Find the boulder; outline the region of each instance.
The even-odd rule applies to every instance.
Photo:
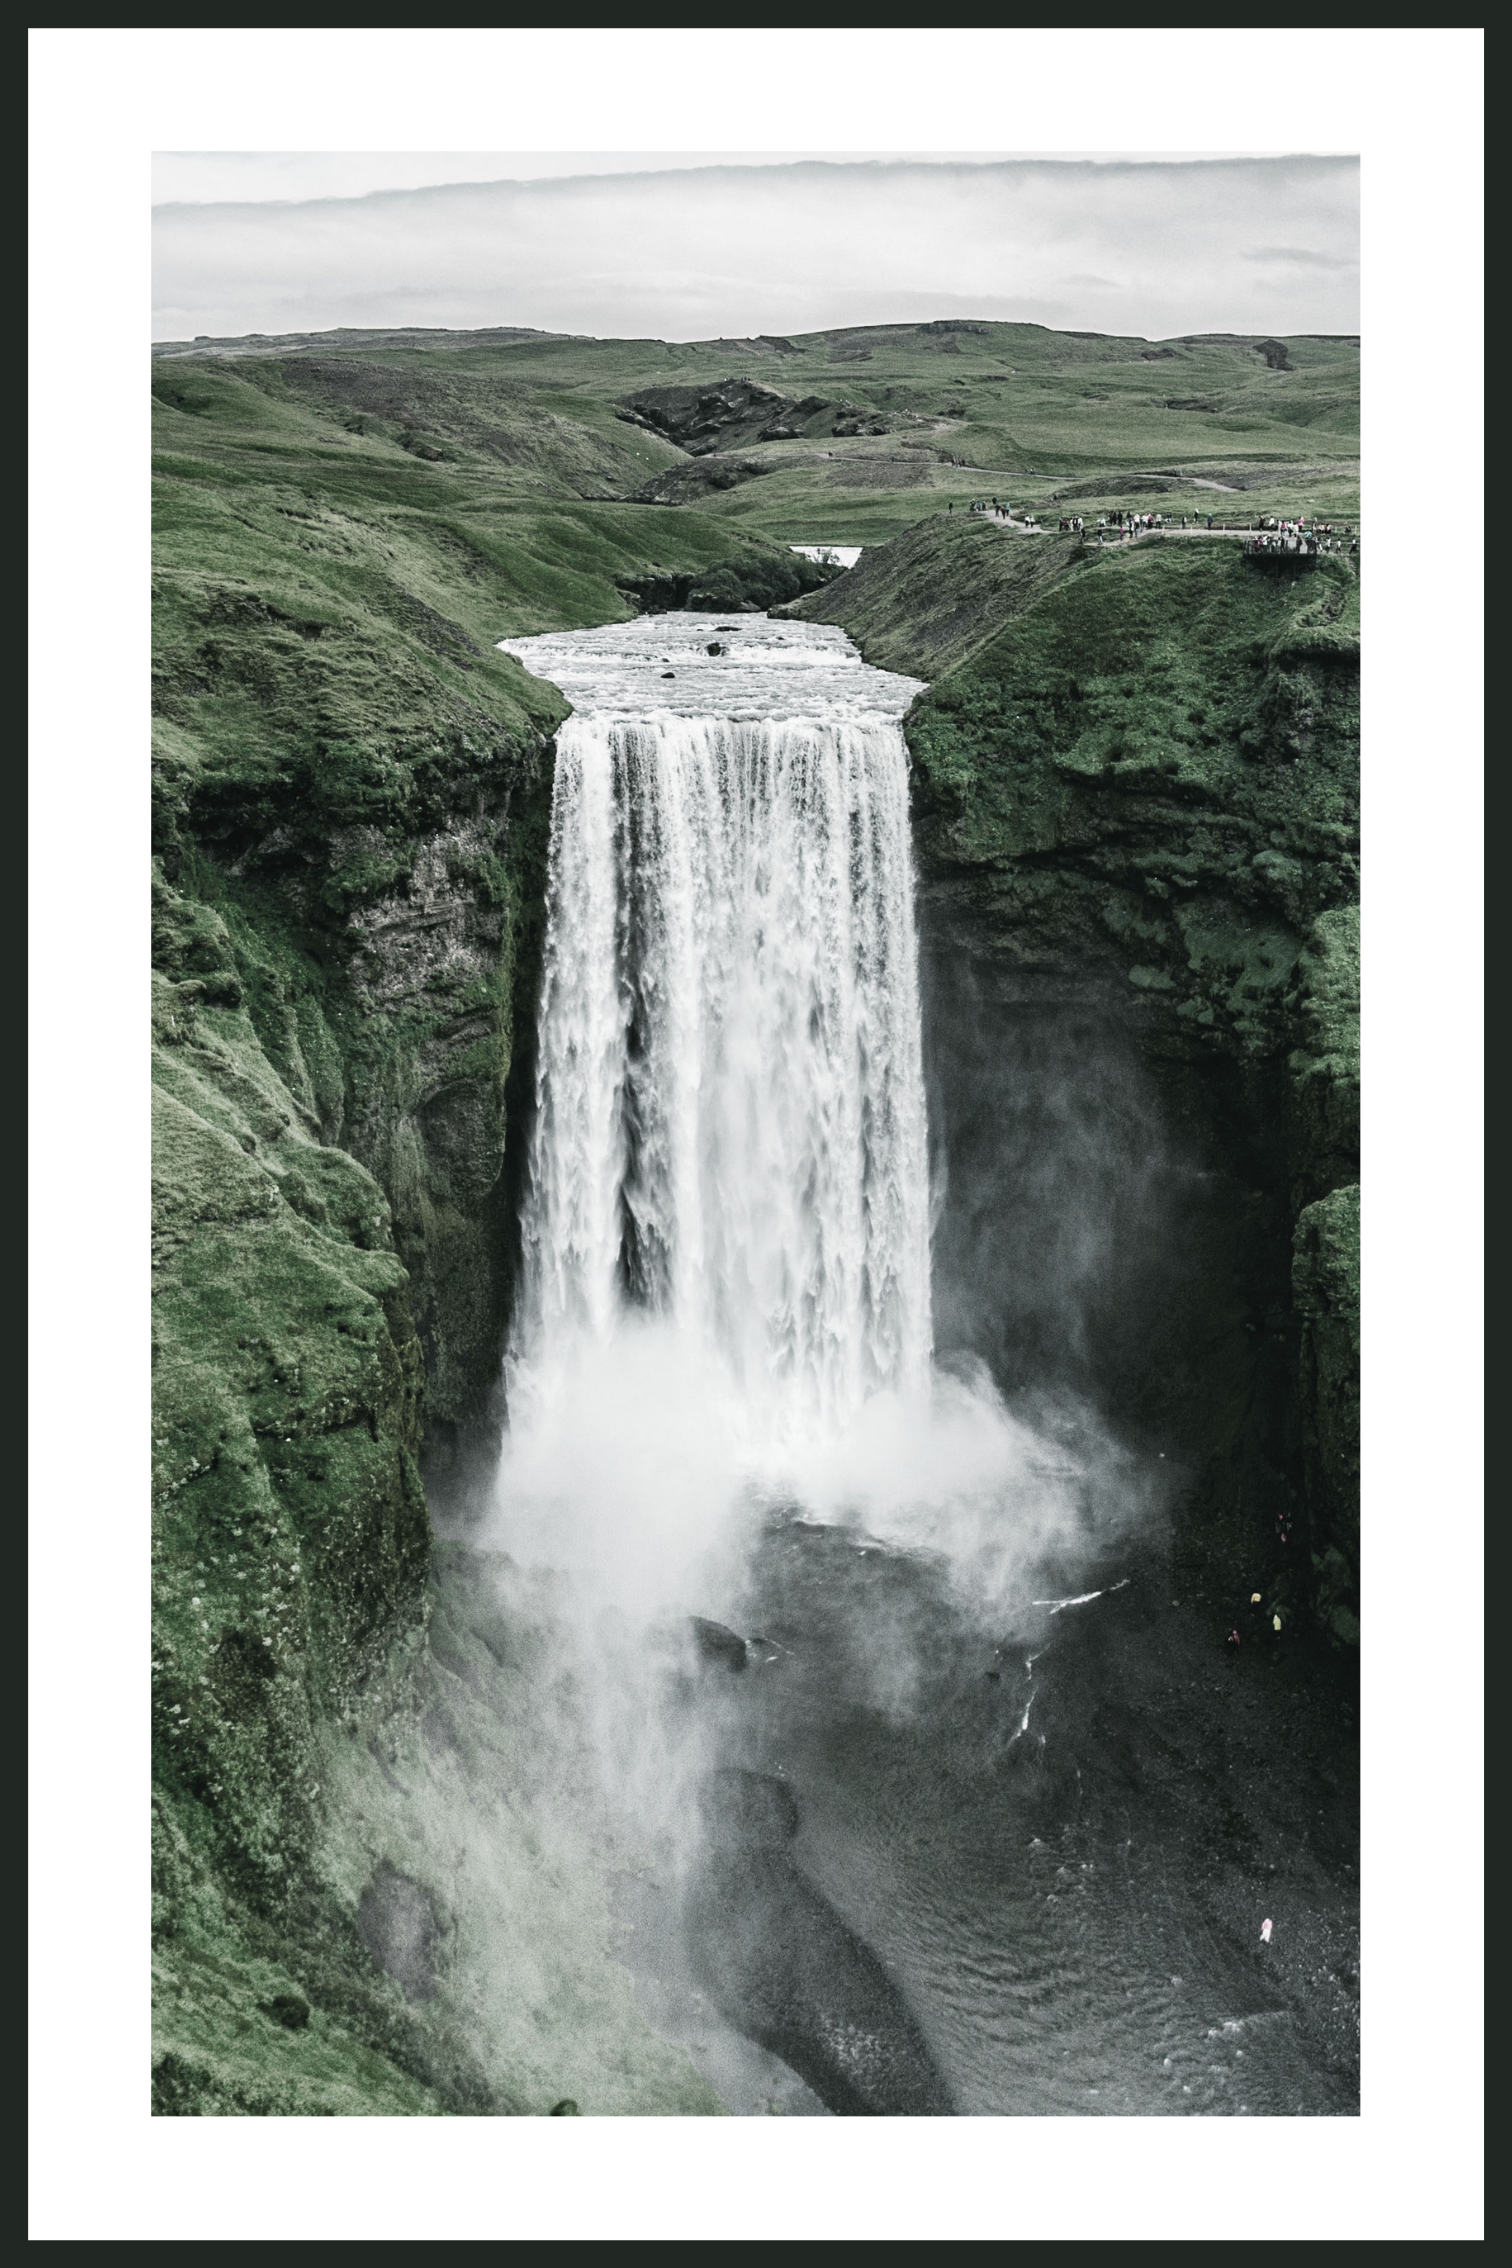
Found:
[[[690,1618],[689,1627],[701,1662],[720,1666],[731,1672],[740,1672],[746,1668],[747,1652],[745,1640],[727,1627],[714,1621],[695,1616]]]

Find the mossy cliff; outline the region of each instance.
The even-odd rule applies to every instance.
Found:
[[[1119,1417],[1189,1473],[1181,1531],[1192,1565],[1223,1599],[1241,1580],[1351,1640],[1357,1631],[1358,1535],[1358,577],[1343,559],[1279,573],[1222,541],[1151,541],[1114,550],[936,520],[864,559],[846,580],[790,611],[845,624],[871,659],[933,680],[905,724],[913,760],[923,950],[940,1054],[1022,1049],[1027,1028],[1062,1033],[1055,1080],[1073,1085],[1122,1052],[1138,1072],[1103,1073],[1104,1114],[1125,1124],[1124,1193],[1146,1174],[1145,1283],[1119,1286],[1125,1344],[1104,1349]],[[1085,1318],[1073,1319],[1047,1359],[1062,1366]],[[1158,1147],[1172,1160],[1157,1191],[1150,1159]],[[997,1351],[1031,1365],[1035,1349],[1005,1342]],[[1136,1345],[1126,1343],[1142,1298],[1148,1310]]]
[[[378,1144],[400,1204],[356,1157],[323,1136],[363,1076],[418,1079],[427,1057],[361,1018],[348,973],[299,958],[308,945],[279,893],[243,900],[195,855],[180,854],[180,881],[195,875],[221,902],[155,882],[154,1475],[154,2106],[169,2115],[540,2113],[570,2095],[587,2111],[718,2109],[687,2061],[649,2033],[609,1952],[595,1814],[570,1685],[543,1669],[550,1607],[519,1592],[506,1565],[435,1553],[420,1470],[427,1382],[417,1291],[439,1267],[427,1237],[452,1234],[419,1142]],[[491,1316],[489,1278],[446,1287],[429,1303],[440,1395],[471,1374],[445,1337]],[[471,1101],[481,1160],[464,1159],[479,1188],[504,1139],[499,1062],[508,1032],[504,991]],[[409,1006],[433,1048],[447,1031],[422,998]],[[413,1274],[396,1249],[403,1202],[410,1202]]]

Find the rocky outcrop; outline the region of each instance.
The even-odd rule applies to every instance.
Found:
[[[812,561],[790,551],[751,547],[737,550],[702,571],[679,575],[665,574],[626,578],[622,587],[644,614],[685,610],[704,612],[768,612],[792,599],[795,594],[818,591],[842,572],[839,568]]]
[[[845,405],[836,405],[826,396],[808,395],[796,401],[788,400],[780,410],[776,410],[757,436],[763,441],[802,438],[816,429],[816,421],[824,420],[826,413],[840,413]]]
[[[616,407],[616,416],[675,444],[697,459],[717,457],[719,462],[698,469],[678,467],[643,486],[636,494],[645,500],[686,502],[771,469],[758,458],[740,458],[739,451],[754,441],[767,443],[821,436],[836,438],[878,437],[902,427],[916,427],[928,422],[912,411],[885,409],[819,394],[796,398],[749,381],[730,379],[714,387],[652,387],[626,397]]]
[[[693,463],[675,466],[646,480],[625,500],[633,502],[692,506],[777,470],[777,458],[720,453],[702,457]]]
[[[759,437],[768,437],[763,429],[775,424],[790,425],[826,406],[819,396],[801,404],[789,395],[752,381],[731,378],[712,386],[662,386],[645,388],[623,398],[617,406],[618,416],[657,434],[695,456],[736,448]]]

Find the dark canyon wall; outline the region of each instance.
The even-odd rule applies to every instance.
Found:
[[[845,581],[789,610],[845,624],[870,659],[933,679],[906,723],[914,767],[927,1042],[940,1181],[935,1245],[939,1341],[984,1355],[1010,1393],[1081,1392],[1129,1436],[1168,1459],[1178,1486],[1178,1547],[1217,1605],[1254,1587],[1351,1643],[1358,1630],[1358,576],[1344,559],[1277,575],[1227,543],[1170,539],[1112,551],[936,519],[863,560]]]

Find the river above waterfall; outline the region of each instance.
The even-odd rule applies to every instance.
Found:
[[[969,1349],[935,1363],[930,1231],[947,1161],[930,1161],[903,715],[921,686],[867,666],[841,630],[756,617],[671,615],[503,644],[573,704],[557,744],[533,1131],[494,1539],[515,1557],[565,1577],[562,1669],[582,1696],[608,1797],[645,1851],[623,1903],[624,1957],[655,2020],[700,2060],[729,2105],[862,2114],[1335,2114],[1355,2108],[1354,1861],[1330,1726],[1309,1715],[1294,1656],[1219,1642],[1168,1566],[1165,1474],[1110,1433],[1086,1398],[1041,1398],[1032,1419]]]
[[[829,624],[776,621],[764,615],[726,616],[671,612],[589,630],[501,641],[501,648],[565,692],[578,719],[677,716],[727,723],[802,720],[821,725],[880,718],[896,724],[924,686],[918,680],[867,666],[845,631]]]

